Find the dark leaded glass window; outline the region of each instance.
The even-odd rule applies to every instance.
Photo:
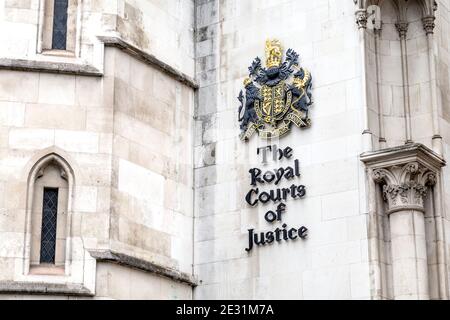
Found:
[[[58,189],[50,188],[44,188],[43,201],[43,211],[42,220],[41,239],[40,262],[41,263],[55,264],[56,237],[57,218],[58,198]]]
[[[52,49],[66,50],[67,30],[67,22],[68,0],[55,0],[54,3],[53,29]]]

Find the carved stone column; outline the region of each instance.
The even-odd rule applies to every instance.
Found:
[[[377,99],[378,111],[379,117],[378,115],[379,127],[379,137],[380,149],[386,148],[387,144],[386,136],[385,132],[384,115],[384,110],[382,101],[382,83],[381,78],[382,80],[381,69],[381,51],[380,53],[381,44],[382,24],[379,29],[374,29],[375,45],[375,49],[376,61],[375,59],[376,67],[376,75]]]
[[[428,148],[420,144],[410,144],[405,146],[383,150],[376,152],[363,154],[361,158],[368,168],[369,177],[382,187],[382,193],[385,204],[385,212],[389,217],[389,223],[391,247],[392,275],[392,286],[395,299],[430,299],[428,263],[427,256],[427,236],[425,230],[425,208],[424,204],[427,197],[436,183],[440,174],[441,167],[445,165],[444,160]]]
[[[423,27],[426,33],[428,49],[428,60],[430,80],[430,92],[432,109],[433,125],[433,138],[432,142],[434,151],[441,155],[443,154],[443,150],[442,139],[439,121],[438,91],[437,84],[437,73],[436,68],[434,46],[435,42],[434,35],[435,23],[435,19],[434,15],[430,15],[425,17],[422,19]]]
[[[366,32],[368,20],[367,13],[366,9],[360,9],[355,12],[356,23],[358,27],[360,47],[361,51],[360,56],[361,61],[360,61],[359,65],[361,69],[361,85],[364,123],[364,128],[362,133],[363,137],[363,147],[364,151],[369,151],[373,150],[372,132],[371,132],[370,128],[368,111],[367,92],[367,74],[366,69],[367,61]]]
[[[396,165],[380,169],[374,169],[373,174],[375,181],[383,186],[383,196],[387,204],[387,214],[389,215],[391,238],[392,261],[394,280],[393,286],[396,299],[429,299],[428,278],[428,271],[424,211],[424,200],[427,195],[429,186],[433,186],[436,181],[436,174],[418,162],[412,162],[405,165]]]
[[[411,113],[410,108],[410,103],[409,80],[408,62],[407,43],[406,39],[409,27],[409,24],[406,22],[399,22],[395,24],[399,34],[400,40],[401,51],[402,67],[403,89],[404,103],[405,121],[406,141],[407,144],[413,142],[412,137]]]

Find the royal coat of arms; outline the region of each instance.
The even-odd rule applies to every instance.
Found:
[[[299,55],[292,49],[287,50],[285,59],[283,63],[283,50],[281,44],[278,40],[267,40],[266,45],[266,68],[263,67],[260,58],[255,59],[249,69],[249,77],[244,80],[245,89],[241,91],[238,98],[240,102],[239,111],[239,119],[241,131],[241,139],[246,142],[257,132],[262,139],[280,138],[290,131],[293,124],[299,128],[306,128],[312,125],[308,115],[312,102],[312,78],[311,73],[299,66]]]

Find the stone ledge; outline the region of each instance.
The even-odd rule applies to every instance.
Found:
[[[5,69],[19,71],[44,72],[50,73],[67,74],[73,75],[92,76],[100,77],[104,74],[96,68],[90,65],[85,64],[85,65],[73,63],[43,61],[20,59],[0,58],[0,69]]]
[[[88,289],[81,285],[75,284],[53,284],[37,282],[26,282],[4,281],[0,281],[0,294],[19,294],[42,295],[65,295],[74,296],[93,297],[95,294]]]
[[[190,285],[192,287],[198,286],[198,282],[194,276],[184,273],[141,259],[137,258],[124,254],[116,252],[109,250],[91,250],[89,252],[93,258],[94,258],[99,262],[109,262],[118,264],[124,266],[134,268],[139,270],[156,274],[173,280],[182,283]]]
[[[198,83],[194,79],[183,73],[175,69],[171,66],[162,61],[153,55],[149,54],[135,46],[126,41],[120,37],[115,35],[109,35],[105,36],[98,36],[99,40],[101,40],[106,46],[115,47],[133,56],[139,60],[143,62],[154,66],[163,72],[169,75],[180,82],[194,89],[198,89],[199,87]]]
[[[385,166],[390,163],[394,164],[398,162],[405,162],[419,160],[426,161],[427,164],[431,165],[437,169],[439,169],[446,166],[446,161],[440,156],[432,150],[422,144],[416,143],[376,151],[363,153],[360,157],[361,161],[372,167],[377,167],[378,165]]]

